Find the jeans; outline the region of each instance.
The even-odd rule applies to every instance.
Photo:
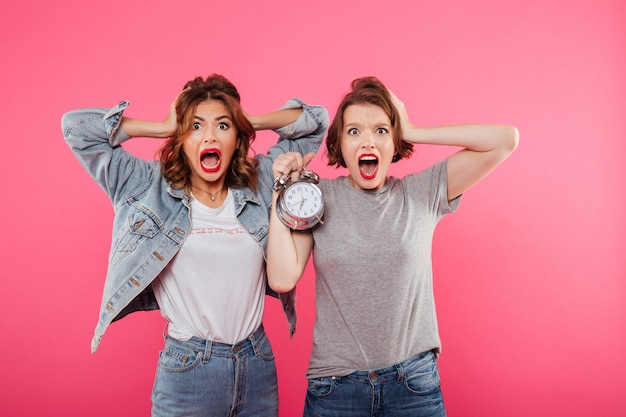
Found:
[[[305,417],[423,417],[446,417],[440,386],[440,382],[435,353],[428,351],[417,355],[398,364],[374,371],[358,371],[343,377],[327,377],[311,379],[308,383],[304,414]]]
[[[233,345],[193,337],[185,342],[166,336],[164,350],[160,352],[160,356],[152,396],[152,417],[188,416],[225,417],[276,417],[278,413],[278,400],[277,381],[274,357],[270,344],[262,325],[246,339]]]

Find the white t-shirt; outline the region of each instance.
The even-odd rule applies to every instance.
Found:
[[[193,336],[225,343],[233,344],[247,337],[261,324],[263,312],[266,283],[264,261],[261,248],[249,235],[239,222],[236,215],[231,191],[220,208],[212,209],[191,198],[191,215],[192,231],[178,253],[153,283],[154,292],[162,314],[169,321],[168,332],[171,337],[181,340],[187,340]]]

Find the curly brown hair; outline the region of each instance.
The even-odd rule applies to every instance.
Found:
[[[240,96],[235,86],[223,76],[218,74],[213,74],[205,78],[197,77],[186,83],[176,102],[177,124],[177,129],[173,136],[166,141],[159,151],[159,159],[161,164],[163,176],[175,187],[183,187],[189,195],[191,168],[183,150],[183,142],[192,128],[194,115],[199,104],[206,101],[213,100],[221,102],[230,114],[234,126],[237,132],[237,141],[238,145],[226,174],[225,187],[240,188],[249,187],[256,192],[257,178],[257,159],[248,155],[250,147],[256,136],[255,130],[250,122],[246,117],[240,103]]]
[[[392,127],[391,132],[396,152],[393,158],[392,162],[396,162],[401,159],[411,157],[413,150],[413,145],[403,139],[399,116],[388,91],[382,82],[375,77],[364,77],[353,80],[351,84],[351,91],[346,94],[339,105],[334,118],[328,130],[326,143],[328,158],[329,158],[328,165],[339,167],[346,167],[345,161],[341,152],[341,139],[344,123],[344,112],[349,106],[357,104],[369,104],[377,106],[381,108],[389,118]]]

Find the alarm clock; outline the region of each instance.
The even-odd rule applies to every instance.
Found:
[[[284,175],[276,179],[273,186],[274,191],[280,192],[277,198],[275,210],[279,219],[288,227],[293,230],[307,230],[312,228],[318,224],[323,224],[324,201],[321,191],[316,184],[319,184],[319,176],[312,171],[304,169],[299,175],[297,180],[292,182],[290,175]]]

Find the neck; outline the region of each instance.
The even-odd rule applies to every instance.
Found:
[[[222,187],[222,188],[214,192],[211,192],[202,188],[192,185],[191,186],[192,189],[200,191],[210,196],[211,201],[215,201],[218,196],[224,191],[226,187]]]

